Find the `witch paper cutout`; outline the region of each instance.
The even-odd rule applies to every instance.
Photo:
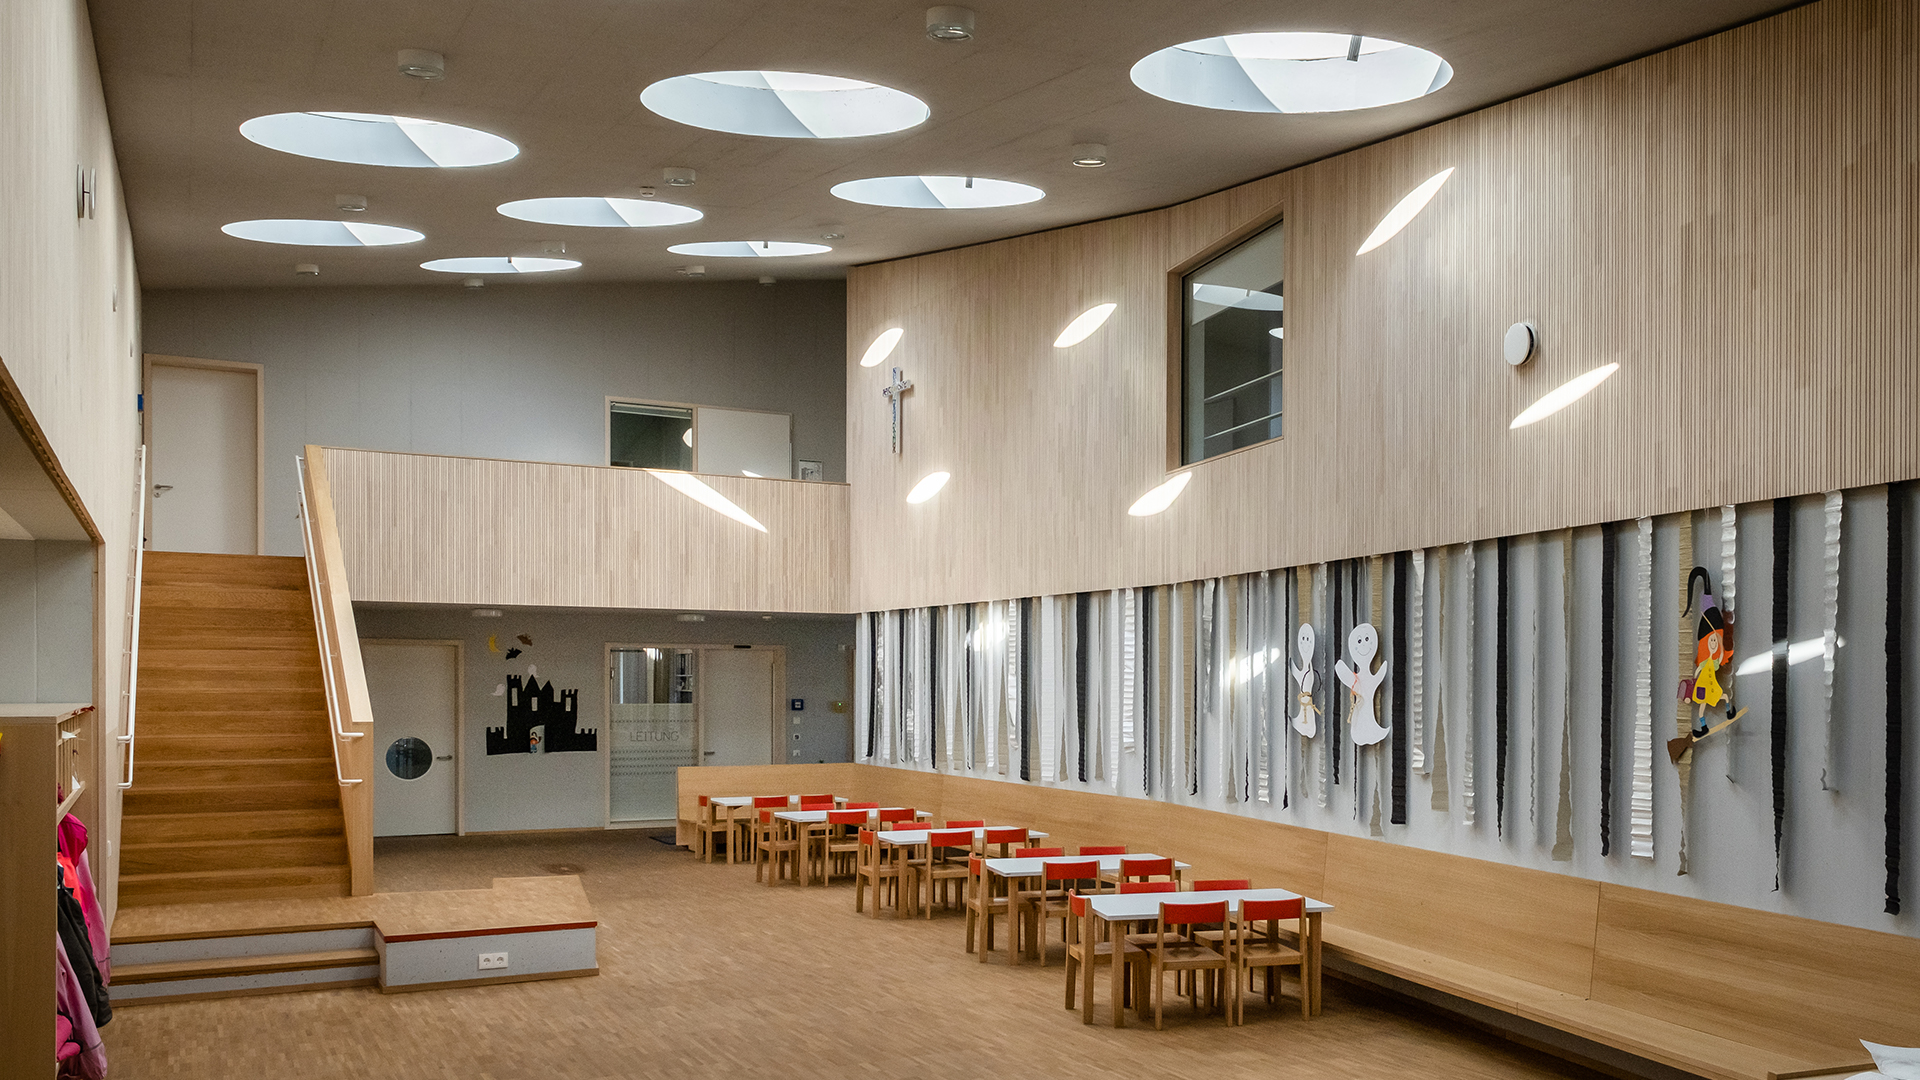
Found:
[[[1371,670],[1379,645],[1377,629],[1370,623],[1361,623],[1349,633],[1348,650],[1357,668],[1349,668],[1345,661],[1335,661],[1335,677],[1352,692],[1353,704],[1350,716],[1354,742],[1358,745],[1372,745],[1386,738],[1390,731],[1377,722],[1375,710],[1375,697],[1388,672],[1389,664],[1383,661],[1377,670]]]
[[[1744,715],[1746,710],[1735,712],[1731,696],[1718,680],[1718,671],[1727,666],[1734,655],[1727,622],[1713,595],[1710,574],[1704,567],[1695,566],[1688,577],[1687,604],[1681,614],[1682,618],[1692,609],[1695,584],[1700,583],[1700,612],[1696,629],[1696,668],[1693,675],[1680,681],[1678,698],[1694,703],[1696,715],[1694,728],[1685,735],[1668,742],[1669,755],[1676,764],[1697,742],[1730,726]],[[1723,708],[1728,717],[1723,723],[1709,727],[1705,717],[1708,709]]]
[[[1296,710],[1291,720],[1293,728],[1305,738],[1314,738],[1317,728],[1316,715],[1320,710],[1314,705],[1313,692],[1316,677],[1313,662],[1317,636],[1312,625],[1303,623],[1299,628],[1296,637],[1296,649],[1300,657],[1300,664],[1291,666],[1292,676],[1300,688],[1296,698]]]

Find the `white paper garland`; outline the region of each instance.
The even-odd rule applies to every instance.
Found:
[[[1424,596],[1425,584],[1425,549],[1417,549],[1411,552],[1412,579],[1410,585],[1409,610],[1408,718],[1410,726],[1407,741],[1410,767],[1421,776],[1430,775],[1430,769],[1425,748],[1424,700],[1425,662]]]
[[[1728,628],[1726,645],[1737,652],[1738,624],[1736,609],[1736,596],[1738,561],[1738,518],[1736,505],[1721,506],[1721,569],[1718,598],[1723,617]],[[1736,750],[1740,744],[1742,731],[1736,729],[1727,731],[1726,762],[1726,776],[1729,782],[1737,782]]]
[[[1464,578],[1463,589],[1467,610],[1464,638],[1466,645],[1464,692],[1465,703],[1462,741],[1463,748],[1460,772],[1462,783],[1462,822],[1470,826],[1476,822],[1475,766],[1475,737],[1478,720],[1476,701],[1475,657],[1478,643],[1476,629],[1477,620],[1476,555],[1474,543],[1463,544]]]
[[[1832,491],[1825,495],[1824,524],[1822,616],[1823,621],[1821,714],[1819,720],[1824,746],[1821,780],[1823,790],[1838,791],[1838,777],[1834,751],[1832,702],[1837,658],[1837,635],[1844,498],[1842,491]]]
[[[1630,809],[1630,853],[1634,858],[1654,858],[1652,757],[1653,753],[1651,665],[1653,518],[1645,517],[1637,520],[1637,543],[1633,565],[1632,587],[1635,708],[1633,729],[1632,786]]]

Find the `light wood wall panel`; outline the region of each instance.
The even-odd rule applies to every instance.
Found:
[[[354,600],[438,604],[790,612],[846,611],[848,505],[845,485],[723,476],[700,477],[767,527],[763,534],[699,504],[643,470],[332,449],[324,451]]]
[[[848,421],[855,607],[877,609],[1167,582],[1872,483],[1919,475],[1919,279],[1920,9],[1898,0],[1824,1],[1407,135],[1168,209],[852,270],[849,280]],[[1181,501],[1158,518],[1130,519],[1126,507],[1169,474],[1167,272],[1236,230],[1278,210],[1287,226],[1286,438],[1199,465]],[[1547,422],[1510,432],[1510,418],[1568,378],[1615,361],[1621,371],[1584,401]],[[1386,211],[1422,180],[1452,166],[1452,180],[1400,236],[1364,257],[1352,254]],[[882,386],[894,362],[911,378],[902,455],[890,454]],[[1075,349],[1053,350],[1051,340],[1077,313],[1102,300],[1121,305],[1106,327]],[[1517,371],[1501,361],[1501,334],[1522,318],[1540,325],[1542,353]],[[866,370],[854,362],[883,328],[907,331],[889,364]],[[908,488],[934,469],[954,476],[933,502],[906,506]]]

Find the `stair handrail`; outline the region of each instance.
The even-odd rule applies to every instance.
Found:
[[[366,733],[346,730],[336,675],[336,665],[339,660],[337,633],[332,620],[321,569],[320,544],[315,523],[310,513],[308,495],[309,476],[304,456],[296,455],[296,465],[299,481],[299,505],[306,567],[321,659],[336,778],[341,788],[364,784],[364,778],[349,778],[345,774],[340,751],[342,741],[361,739]]]
[[[131,541],[132,547],[128,573],[128,599],[124,645],[125,674],[123,684],[123,731],[115,740],[124,746],[124,776],[117,784],[118,789],[127,790],[133,786],[135,749],[137,683],[140,621],[145,542],[144,537],[148,499],[147,447],[143,444],[136,448],[136,482]]]

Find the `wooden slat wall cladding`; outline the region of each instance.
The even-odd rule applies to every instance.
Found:
[[[642,470],[330,449],[325,452],[354,601],[831,613],[847,609],[847,489],[845,485],[720,476],[700,478],[768,527],[763,534],[693,501]]]
[[[849,278],[848,425],[854,607],[869,610],[1167,582],[1883,482],[1920,474],[1916,242],[1920,242],[1920,9],[1898,0],[1827,0],[1408,135],[1168,209],[853,270]],[[1168,474],[1168,272],[1228,236],[1279,212],[1287,226],[1286,438],[1201,464],[1175,507],[1156,518],[1129,519],[1127,506]],[[1510,432],[1508,421],[1543,394],[1581,373],[1616,361],[1621,371],[1583,402],[1541,424]],[[1363,257],[1352,254],[1388,209],[1423,180],[1451,166],[1455,174],[1401,236]],[[890,455],[883,385],[896,362],[916,385],[906,399],[902,455]],[[1120,304],[1110,323],[1080,346],[1056,351],[1050,343],[1073,316],[1103,300]],[[1541,327],[1542,352],[1520,370],[1500,358],[1504,329],[1523,318]],[[889,326],[907,331],[889,363],[869,370],[852,362]],[[904,493],[935,469],[954,474],[937,499],[908,507]]]

